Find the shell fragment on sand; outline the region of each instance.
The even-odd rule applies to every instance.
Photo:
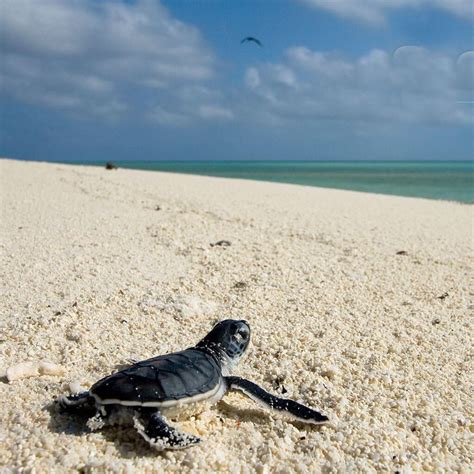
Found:
[[[46,375],[62,376],[66,373],[65,369],[59,365],[46,361],[39,361],[33,362],[25,362],[9,367],[6,372],[7,379],[10,383],[14,381],[29,377],[34,377]]]
[[[69,383],[69,390],[71,394],[78,394],[87,390],[87,388],[82,385],[78,380],[74,380]]]

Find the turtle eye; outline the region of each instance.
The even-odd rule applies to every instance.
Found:
[[[240,330],[239,328],[234,336],[234,337],[238,342],[245,341],[248,337],[248,331],[244,330],[246,329],[241,328]]]

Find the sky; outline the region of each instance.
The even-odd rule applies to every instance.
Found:
[[[474,159],[474,1],[468,0],[2,0],[0,6],[0,156],[43,161],[172,160],[468,160]],[[257,37],[264,46],[240,40],[247,36]]]

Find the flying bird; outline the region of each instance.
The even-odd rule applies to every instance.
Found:
[[[247,37],[246,37],[241,40],[241,44],[243,44],[245,42],[253,42],[260,46],[261,47],[263,46],[261,42],[256,38],[254,37],[249,36]]]

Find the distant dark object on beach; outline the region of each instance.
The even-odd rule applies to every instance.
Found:
[[[449,296],[448,292],[446,292],[441,295],[436,297],[441,300],[443,300],[445,299]]]
[[[246,288],[248,286],[246,282],[242,281],[238,281],[240,282],[236,282],[233,286],[233,288],[240,289]]]
[[[261,47],[263,47],[262,43],[258,39],[254,37],[249,36],[247,37],[246,37],[241,40],[241,44],[245,43],[246,42],[253,42],[260,46]]]
[[[231,242],[227,240],[221,240],[215,243],[211,243],[210,245],[211,247],[218,246],[227,247],[231,245]]]
[[[105,168],[108,170],[115,170],[119,168],[112,162],[110,161],[106,163]]]
[[[161,210],[161,206],[157,205],[155,208],[156,211],[160,211]]]
[[[401,251],[397,251],[396,254],[397,255],[408,255],[408,252],[404,250],[399,250]]]

